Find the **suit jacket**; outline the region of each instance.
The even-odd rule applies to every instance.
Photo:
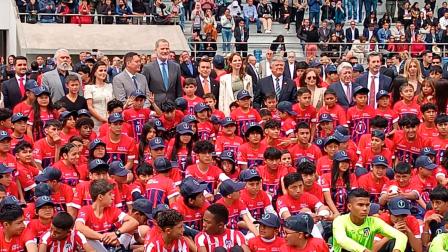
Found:
[[[266,66],[266,59],[264,59],[259,62],[259,66],[258,70],[260,78],[262,78],[266,77],[267,73]]]
[[[127,71],[122,71],[122,72],[116,75],[113,79],[113,91],[115,98],[123,102],[125,102],[127,98],[131,97],[131,93],[137,90],[134,83],[132,79],[129,75]],[[146,79],[145,76],[139,73],[135,74],[138,89],[142,91],[147,95],[149,94],[148,84]]]
[[[2,91],[3,95],[4,105],[6,108],[10,108],[12,111],[16,104],[20,103],[23,97],[20,91],[18,81],[15,77],[4,82],[2,86]],[[26,76],[25,79],[23,83],[24,86],[26,82]]]
[[[331,89],[336,92],[338,100],[338,102],[336,102],[346,110],[350,107],[354,105],[354,103],[353,98],[351,103],[350,104],[342,85],[346,85],[339,81],[330,85],[328,88]],[[357,84],[352,83],[351,88],[352,88],[352,92],[351,92],[353,95],[353,89]]]
[[[244,35],[244,40],[241,40],[241,31],[240,26],[236,26],[234,30],[234,34],[235,42],[247,42],[249,38],[249,30],[245,25],[243,29]]]
[[[219,104],[219,82],[217,81],[213,78],[209,77],[210,81],[211,90],[210,90],[217,100],[216,104]],[[199,75],[197,78],[196,76],[197,89],[195,93],[195,95],[202,98],[204,94],[204,92],[202,84]]]
[[[181,63],[180,66],[182,76],[186,78],[196,78],[198,76],[197,65],[194,61],[191,61],[192,66],[193,70],[193,72],[190,71],[186,62]]]
[[[368,42],[369,40],[369,30],[368,28],[364,28],[363,31],[363,35],[367,40]],[[375,28],[373,31],[372,37],[373,35],[378,41],[377,31],[378,33],[378,28]]]
[[[357,39],[359,39],[359,32],[358,28],[355,28],[355,35],[353,38],[352,35],[351,27],[350,27],[348,28],[347,28],[345,32],[346,40],[348,42],[352,42]]]
[[[380,90],[385,90],[389,92],[390,91],[390,87],[392,80],[392,79],[385,75],[380,73],[379,76],[379,90],[375,90],[375,94]],[[364,87],[369,88],[369,84],[368,76],[369,72],[365,72],[357,78],[354,82],[354,84],[363,86]]]
[[[230,110],[229,106],[232,102],[236,100],[235,97],[232,86],[232,74],[225,74],[220,77],[219,92],[219,110],[221,110],[226,116],[230,116]],[[252,79],[249,75],[245,75],[243,78],[243,86],[245,90],[246,90],[253,96],[254,92],[254,88],[253,86]]]
[[[176,63],[172,61],[167,61],[169,80],[168,91],[164,85],[161,71],[157,60],[148,64],[144,65],[142,72],[142,74],[146,77],[149,88],[149,90],[154,94],[156,103],[159,107],[163,101],[170,100],[174,101],[177,98],[182,96],[181,73],[180,66]]]
[[[45,85],[49,89],[52,102],[54,103],[61,99],[62,97],[66,95],[64,89],[62,85],[65,85],[65,83],[61,83],[61,79],[58,72],[57,67],[56,69],[46,72],[42,75],[42,85]],[[77,75],[80,83],[82,83],[82,81],[80,77],[77,73],[71,72],[68,73]],[[79,94],[82,95],[82,89],[80,89]]]
[[[254,86],[254,96],[255,94],[254,103],[254,107],[261,107],[265,104],[263,102],[265,97],[270,94],[275,94],[275,89],[274,85],[273,76],[269,76],[264,78],[260,79],[256,86]],[[295,84],[292,80],[287,78],[283,78],[281,85],[282,85],[280,95],[278,99],[278,102],[284,101],[288,101],[294,103],[296,99],[297,88]]]
[[[285,61],[285,64],[283,76],[291,80],[295,79],[296,77],[296,72],[295,70],[297,66],[297,61],[295,62],[294,63],[293,76],[291,76],[290,68],[289,66],[289,62],[287,61]]]
[[[325,28],[322,27],[318,28],[319,41],[323,41],[324,42],[329,40],[331,31],[328,27],[324,29]],[[324,31],[325,29],[325,33],[324,35]]]
[[[410,29],[407,29],[405,32],[405,37],[407,42],[409,43],[411,42],[412,34]],[[415,29],[414,30],[414,39],[413,37],[414,42],[415,42],[417,34],[418,34],[418,32],[417,28]]]
[[[109,67],[108,72],[109,78],[109,82],[112,82],[114,77],[121,72],[123,71],[120,69],[118,70],[114,67]]]
[[[256,72],[256,67],[255,69],[251,66],[248,64],[246,66],[246,73],[250,76],[251,76],[253,84],[255,85],[258,81],[259,79],[259,75],[257,71]]]

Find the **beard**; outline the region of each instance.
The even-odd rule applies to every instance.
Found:
[[[73,69],[71,65],[70,64],[66,62],[62,62],[62,63],[57,65],[57,67],[59,70],[66,71],[71,71]]]

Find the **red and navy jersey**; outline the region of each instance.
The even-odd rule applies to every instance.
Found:
[[[187,110],[189,115],[195,115],[194,108],[194,106],[200,103],[203,103],[203,99],[200,97],[196,96],[195,95],[193,99],[190,98],[185,95],[182,97],[187,101],[188,105],[188,106]]]
[[[323,204],[323,203],[318,200],[314,195],[304,192],[296,199],[288,195],[283,195],[279,197],[276,203],[277,203],[277,207],[279,215],[281,217],[283,213],[287,211],[292,215],[297,215],[303,208],[307,208],[314,212],[315,212],[315,210],[324,205]]]
[[[321,116],[320,115],[325,113],[330,114],[333,120],[333,124],[334,128],[338,125],[347,125],[347,119],[346,112],[340,105],[336,104],[331,108],[329,108],[326,106],[321,107],[318,113],[317,117]]]
[[[249,143],[245,143],[239,147],[237,158],[239,164],[243,165],[247,165],[248,168],[255,168],[263,164],[264,160],[263,154],[267,147],[264,143],[260,143],[258,148],[257,149],[253,149],[250,145]]]
[[[93,207],[91,205],[87,206],[83,206],[79,212],[78,216],[76,220],[77,221],[81,222],[94,231],[101,233],[111,232],[113,230],[119,225],[118,223],[123,221],[127,215],[119,209],[113,206],[104,208],[102,217],[100,219],[95,215]]]
[[[133,184],[122,184],[121,187],[117,188],[120,190],[117,190],[118,194],[119,195],[114,195],[120,199],[121,205],[120,209],[124,212],[127,213],[129,210],[128,205],[132,204],[133,200],[132,195],[134,192],[139,192],[140,194],[142,193],[140,189],[137,185]]]
[[[83,234],[78,231],[74,230],[71,230],[66,239],[61,241],[56,240],[52,239],[51,232],[49,231],[42,235],[41,244],[47,245],[47,252],[71,252],[80,251],[83,249],[83,245],[87,243],[87,239],[86,238]]]
[[[379,180],[375,181],[374,175],[370,172],[366,174],[365,174],[358,178],[358,184],[359,188],[363,188],[364,189],[368,192],[370,193],[370,201],[373,203],[379,203],[379,198],[382,191],[383,187],[389,180],[385,175]]]
[[[66,205],[77,209],[81,209],[82,206],[92,205],[92,199],[90,195],[90,185],[92,181],[83,181],[76,185],[73,196],[73,200],[69,203]],[[121,207],[121,199],[118,197],[114,197],[114,203],[116,207]],[[117,186],[114,186],[113,193],[115,195],[119,195],[118,189]],[[112,183],[116,182],[110,181],[108,182]]]
[[[219,135],[216,140],[215,145],[215,150],[217,155],[221,154],[224,150],[229,150],[233,152],[236,157],[240,146],[243,144],[243,140],[241,137],[237,136],[236,135],[232,136]]]
[[[423,123],[421,123],[418,127],[417,132],[421,137],[426,138],[434,138],[438,136],[439,134],[438,130],[437,130],[436,126],[432,127],[428,127]]]
[[[101,125],[99,129],[99,138],[107,137],[109,132],[110,127],[108,123],[105,123]],[[122,134],[126,135],[130,137],[133,137],[133,133],[132,126],[126,122],[124,122],[122,128]]]
[[[421,198],[424,202],[429,203],[430,201],[429,195],[432,190],[436,187],[438,183],[435,177],[434,176],[430,176],[423,180],[418,174],[414,174],[416,175],[412,176],[410,184],[411,183],[417,189],[419,193]]]
[[[40,110],[40,118],[42,122],[42,126],[40,132],[34,132],[34,129],[33,132],[33,137],[34,141],[36,141],[40,139],[45,137],[44,128],[44,126],[46,122],[52,119],[57,119],[58,117],[58,113],[55,111],[54,113],[50,113],[47,111]],[[27,124],[32,127],[34,123],[34,112],[30,110],[29,119],[27,123]]]
[[[405,133],[401,131],[397,131],[394,135],[393,140],[394,144],[393,155],[394,153],[394,158],[399,160],[399,161],[408,163],[413,164],[416,159],[420,154],[421,149],[425,147],[430,146],[429,139],[424,139],[417,135],[415,139],[410,141],[405,137]]]
[[[206,201],[205,201],[203,206],[199,209],[194,209],[190,208],[186,205],[185,205],[183,197],[178,197],[174,203],[170,206],[171,208],[176,210],[180,213],[181,213],[184,218],[184,222],[183,220],[184,225],[196,230],[202,230],[203,226],[203,216],[206,210],[210,204]]]
[[[11,154],[17,144],[22,141],[25,141],[31,144],[32,145],[34,145],[34,142],[32,138],[25,134],[21,137],[14,137],[13,135],[9,135],[11,136]]]
[[[66,165],[63,160],[60,160],[55,163],[54,164],[53,166],[61,171],[62,175],[61,180],[61,182],[70,186],[74,187],[79,183],[80,179],[79,173],[77,170],[77,168],[70,165]]]
[[[347,201],[348,191],[351,189],[357,188],[358,186],[357,180],[355,174],[351,173],[349,177],[349,182],[350,186],[349,189],[340,176],[333,187],[331,173],[327,173],[322,175],[321,184],[322,182],[322,192],[330,192],[333,201],[336,207],[341,214],[347,212]]]
[[[17,162],[16,173],[17,178],[19,181],[24,191],[26,192],[34,188],[36,185],[34,182],[34,177],[38,175],[39,173],[39,169],[32,165],[24,164],[20,162]]]
[[[435,137],[431,139],[431,143],[433,148],[436,152],[436,163],[440,165],[443,159],[445,150],[448,148],[448,139],[444,139],[440,137]]]
[[[128,163],[127,162],[129,158],[130,159],[134,160],[136,156],[136,145],[134,139],[125,135],[121,135],[120,138],[120,142],[116,143],[111,142],[109,137],[107,136],[102,138],[101,140],[105,143],[106,143],[106,149],[109,156],[108,164],[114,161],[120,161],[124,164]]]
[[[401,118],[406,115],[412,114],[417,116],[420,120],[421,118],[420,106],[414,101],[409,104],[406,104],[402,99],[394,104],[393,109],[399,116]]]
[[[265,212],[265,208],[271,205],[271,201],[268,195],[265,191],[261,190],[259,192],[254,198],[248,193],[247,189],[243,189],[240,194],[240,198],[245,205],[248,210],[253,218],[257,220],[260,219]]]
[[[443,233],[447,231],[445,228],[445,226],[446,222],[445,222],[442,217],[440,222],[432,221],[429,223],[429,227],[431,236],[431,240],[436,236],[441,233]],[[437,213],[434,211],[435,210],[430,210],[426,212],[424,216],[424,219],[426,219],[432,215]],[[438,213],[438,214],[442,214],[440,213]]]
[[[316,145],[311,143],[306,147],[298,143],[299,144],[296,144],[291,148],[289,150],[293,159],[294,160],[298,160],[303,157],[304,157],[313,162],[317,161],[322,155],[320,148]]]
[[[316,167],[316,173],[320,176],[327,173],[331,173],[331,171],[333,164],[333,160],[327,155],[325,155],[323,156],[317,160]]]
[[[370,133],[370,120],[375,116],[375,112],[373,108],[369,106],[364,107],[363,109],[359,109],[358,107],[354,106],[355,107],[350,107],[347,112],[347,122],[349,126],[351,132],[352,140],[356,143],[358,143],[361,136],[365,134]]]
[[[209,140],[216,136],[215,135],[213,124],[209,121],[204,121],[206,122],[201,122],[197,123],[197,130],[198,136],[200,140]]]
[[[176,160],[181,171],[183,176],[185,175],[185,171],[188,165],[190,165],[196,162],[196,155],[195,153],[191,151],[189,152],[187,148],[183,146],[179,149],[178,150],[176,156],[175,154],[175,159],[172,158],[172,151],[173,153],[175,139],[173,137],[168,144],[168,146],[166,150],[166,158],[172,161]]]
[[[387,129],[386,127],[385,133],[388,134],[394,129],[393,126],[394,124],[398,122],[399,118],[399,116],[397,112],[389,108],[385,109],[383,109],[377,108],[375,111],[377,116],[378,115],[384,117],[388,122]]]
[[[297,123],[304,122],[310,125],[317,122],[317,110],[311,105],[303,109],[301,107],[299,103],[295,103],[297,104],[294,104],[292,109],[297,113],[296,118],[295,116],[296,120]]]
[[[237,126],[238,136],[243,137],[248,125],[252,122],[258,123],[261,122],[261,117],[257,111],[258,110],[256,110],[252,108],[247,112],[243,112],[241,108],[238,108],[231,112],[230,118],[231,117],[236,123],[237,121]]]
[[[365,148],[364,150],[359,152],[360,153],[359,158],[357,164],[357,166],[363,167],[367,169],[369,172],[371,169],[371,163],[374,157],[378,155],[381,155],[386,158],[387,161],[390,167],[392,167],[392,154],[389,149],[383,147],[379,153],[374,153],[371,148]]]
[[[246,214],[249,212],[248,211],[245,205],[242,201],[241,199],[235,200],[230,204],[228,204],[224,201],[224,197],[215,202],[223,205],[227,208],[229,213],[227,226],[228,228],[238,230],[238,223],[241,219],[241,216]]]
[[[43,139],[40,139],[36,142],[35,143],[33,151],[33,155],[35,162],[39,164],[44,168],[54,163],[55,157],[55,146],[51,146],[48,142],[46,138],[41,138]]]
[[[165,115],[163,115],[159,118],[162,123],[163,127],[168,131],[169,131],[173,128],[175,128],[177,124],[178,124],[183,121],[182,120],[184,116],[184,114],[183,112],[179,110],[175,110],[175,114],[173,120],[169,120],[169,122],[165,117]]]
[[[131,109],[127,109],[123,111],[123,118],[126,122],[130,124],[133,132],[134,140],[139,141],[141,133],[142,133],[143,125],[149,120],[150,116],[150,110],[146,108],[138,109],[139,110],[133,108]]]
[[[66,212],[67,210],[67,204],[73,201],[73,198],[74,194],[73,189],[69,185],[60,183],[57,191],[52,191],[51,198],[55,206],[56,213],[57,212]]]
[[[282,165],[278,165],[276,170],[271,170],[265,165],[257,168],[257,170],[260,175],[262,179],[262,184],[263,190],[273,197],[273,196],[277,195],[279,189],[281,188],[280,185],[281,178],[288,174],[288,172],[289,172],[287,167]]]
[[[172,179],[160,174],[158,174],[148,180],[146,187],[146,196],[149,201],[153,203],[154,208],[159,204],[167,204],[169,199],[178,195],[179,195],[178,189]]]
[[[30,105],[26,104],[26,101],[23,101],[17,104],[16,105],[13,110],[13,114],[21,113],[26,116],[28,116],[30,113],[32,109],[32,105]]]
[[[189,166],[188,165],[186,172],[186,176],[191,176],[204,182],[207,183],[207,191],[212,194],[214,194],[214,191],[217,187],[220,180],[219,181],[220,174],[224,173],[217,166],[209,165],[208,170],[204,172],[198,169],[198,164],[194,164]]]
[[[205,232],[199,233],[195,238],[195,243],[198,249],[204,247],[207,252],[214,252],[217,247],[222,247],[230,252],[233,247],[237,245],[239,246],[246,245],[246,241],[244,236],[241,232],[232,229],[226,228],[223,234],[215,235],[210,235]]]
[[[280,137],[286,137],[295,132],[295,129],[297,124],[294,118],[290,116],[288,116],[288,117],[282,120],[281,121]]]

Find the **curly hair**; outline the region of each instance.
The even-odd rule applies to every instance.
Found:
[[[162,230],[166,228],[171,228],[177,225],[182,222],[183,222],[184,219],[182,215],[177,211],[173,209],[169,209],[167,210],[159,213],[156,221],[158,225]]]

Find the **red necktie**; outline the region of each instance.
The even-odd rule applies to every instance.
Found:
[[[376,100],[375,95],[376,97],[375,90],[375,80],[376,76],[372,75],[370,84],[369,97],[369,105],[373,108],[375,108],[375,98]]]
[[[21,94],[22,98],[25,94],[24,78],[22,76],[19,80],[19,87]]]

